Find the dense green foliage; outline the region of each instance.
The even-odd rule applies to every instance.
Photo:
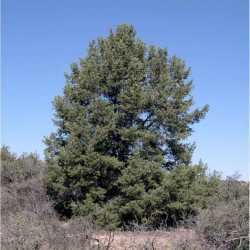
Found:
[[[72,64],[70,74],[66,76],[67,81],[63,96],[56,97],[54,101],[56,131],[44,140],[47,146],[46,153],[46,158],[48,165],[48,194],[54,199],[56,209],[63,215],[69,217],[73,215],[92,215],[98,223],[103,225],[108,224],[114,227],[125,226],[134,222],[147,224],[156,226],[165,221],[172,224],[186,214],[192,214],[194,210],[193,203],[205,205],[200,197],[205,194],[209,195],[212,189],[213,178],[206,177],[203,166],[188,167],[195,146],[184,141],[192,134],[192,125],[200,121],[207,111],[207,105],[201,109],[193,109],[193,99],[191,95],[192,83],[189,79],[190,70],[183,61],[175,56],[170,57],[165,49],[152,46],[147,46],[137,38],[133,26],[119,25],[114,33],[112,30],[107,38],[101,38],[90,43],[87,56],[78,63]],[[197,179],[203,188],[197,187],[195,183]]]

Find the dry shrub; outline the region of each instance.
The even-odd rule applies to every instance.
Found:
[[[215,196],[211,201],[208,209],[200,211],[200,213],[197,219],[197,225],[196,229],[199,233],[203,234],[207,241],[211,244],[215,245],[217,249],[249,249],[249,195],[248,197],[249,189],[249,184],[246,182],[239,181],[237,177],[235,176],[229,178],[221,183],[218,192]]]
[[[95,249],[94,245],[95,241],[93,237],[93,231],[91,225],[85,221],[73,220],[67,223],[67,227],[63,226],[61,222],[56,219],[50,219],[40,220],[34,216],[30,218],[30,213],[28,216],[24,214],[18,214],[17,216],[9,219],[7,224],[4,230],[2,245],[3,249],[25,249],[29,250],[38,249],[44,250],[53,249],[53,250],[70,249],[74,250],[81,249]]]
[[[170,249],[175,250],[211,250],[216,249],[212,246],[207,244],[206,240],[204,239],[202,235],[198,234],[195,230],[182,228],[178,228],[174,230],[174,231],[171,243],[171,245]]]
[[[85,219],[81,218],[69,220],[66,224],[59,220],[46,194],[43,179],[46,172],[46,165],[34,154],[24,155],[17,157],[9,152],[7,147],[1,148],[1,179],[2,183],[1,194],[1,203],[2,249],[10,250],[15,249],[21,250],[48,249],[91,249],[94,241],[92,238],[93,230],[92,224]]]

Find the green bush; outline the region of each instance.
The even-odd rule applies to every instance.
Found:
[[[145,161],[132,160],[129,167],[125,169],[123,174],[117,183],[117,188],[120,195],[115,199],[100,206],[95,205],[91,197],[82,203],[76,203],[74,207],[74,214],[81,215],[92,214],[97,224],[108,227],[113,229],[117,227],[129,228],[135,224],[143,225],[147,228],[157,228],[171,226],[177,226],[180,221],[184,221],[189,216],[197,215],[199,209],[207,207],[208,199],[215,193],[219,183],[219,178],[215,175],[207,176],[206,169],[202,164],[193,166],[180,166],[171,171],[165,171],[155,167],[154,163]]]

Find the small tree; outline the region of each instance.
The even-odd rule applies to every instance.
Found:
[[[54,101],[55,115],[55,123],[58,129],[45,140],[47,146],[46,157],[49,166],[48,181],[48,192],[55,200],[57,210],[67,216],[78,214],[84,215],[95,214],[97,219],[118,225],[123,221],[129,222],[144,209],[136,200],[141,199],[143,195],[155,192],[161,187],[164,180],[164,170],[172,169],[181,164],[189,164],[194,146],[185,142],[192,132],[192,125],[200,121],[208,110],[207,105],[201,109],[192,109],[193,99],[191,95],[192,83],[189,79],[190,70],[180,58],[168,56],[167,50],[153,46],[147,46],[140,40],[136,38],[136,32],[132,26],[120,25],[115,32],[111,31],[107,38],[101,38],[90,43],[86,58],[77,63],[71,64],[71,74],[66,76],[66,83],[63,96],[57,96]],[[138,184],[136,189],[132,189],[133,183]]]

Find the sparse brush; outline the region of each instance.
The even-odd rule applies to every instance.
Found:
[[[240,250],[249,249],[249,184],[246,182],[241,182],[235,177],[231,177],[221,183],[217,193],[210,202],[208,209],[202,210],[200,212],[197,219],[197,225],[196,230],[200,233],[204,235],[208,242],[215,245],[219,249],[236,249]]]

